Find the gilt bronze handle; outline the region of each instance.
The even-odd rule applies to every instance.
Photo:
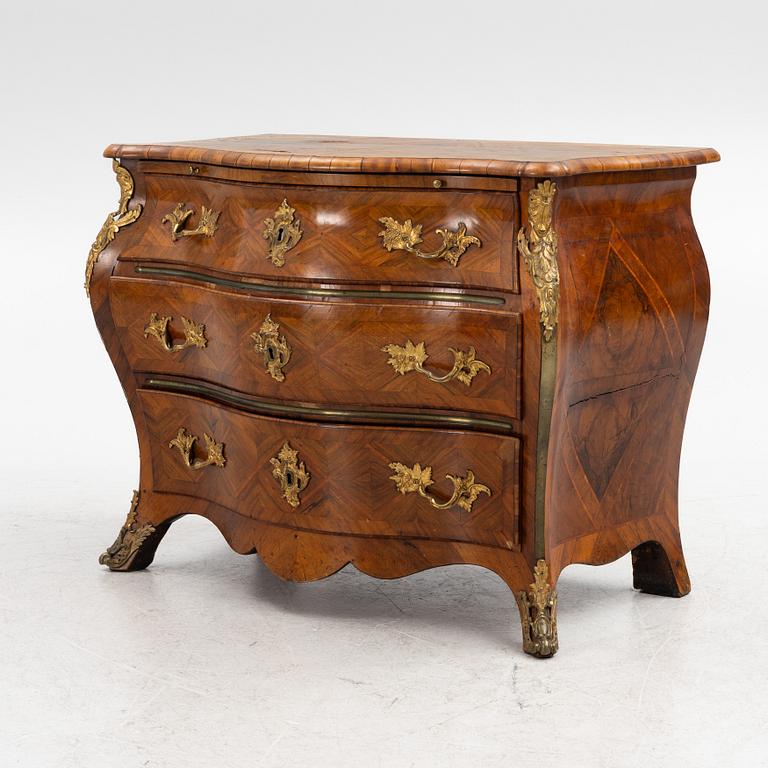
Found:
[[[423,241],[421,236],[422,224],[414,225],[409,218],[402,224],[390,217],[383,217],[378,220],[385,228],[379,234],[387,251],[402,250],[412,253],[422,259],[444,259],[455,268],[463,254],[472,244],[481,247],[482,243],[478,237],[467,234],[467,226],[460,221],[455,232],[445,228],[437,228],[435,232],[443,238],[442,246],[431,252],[424,252],[415,247]]]
[[[169,442],[169,448],[177,448],[181,455],[185,466],[193,470],[199,470],[208,466],[224,467],[226,462],[224,454],[224,444],[217,442],[210,434],[204,433],[203,438],[206,450],[206,459],[195,458],[195,444],[198,439],[195,435],[189,434],[183,426],[178,431],[176,437]]]
[[[285,198],[272,216],[264,220],[264,228],[263,237],[268,241],[268,257],[274,266],[281,267],[285,264],[285,254],[294,247],[301,239],[303,234],[300,220],[294,217],[295,209],[289,205]]]
[[[455,378],[468,387],[478,372],[483,371],[491,373],[490,367],[483,361],[476,359],[476,352],[474,347],[470,346],[466,352],[455,349],[450,349],[454,356],[454,364],[452,370],[442,376],[438,376],[422,367],[428,356],[423,341],[415,345],[411,340],[407,340],[404,346],[389,344],[380,350],[389,354],[388,363],[401,375],[414,371],[424,375],[431,381],[438,383],[447,383]]]
[[[285,375],[282,370],[290,360],[292,350],[284,335],[279,334],[279,324],[272,320],[268,313],[258,332],[251,334],[251,338],[254,343],[254,349],[262,355],[264,365],[267,372],[274,379],[279,382],[284,381]]]
[[[433,484],[432,475],[432,467],[426,466],[422,469],[421,465],[417,463],[410,467],[398,462],[392,462],[387,466],[396,473],[388,478],[393,480],[400,494],[415,493],[429,501],[430,505],[437,509],[447,509],[456,505],[467,512],[471,512],[473,504],[481,492],[491,496],[491,491],[486,485],[475,482],[474,472],[468,469],[464,477],[446,475],[446,479],[450,479],[454,487],[453,494],[447,501],[441,502],[429,494],[426,489]]]
[[[158,317],[157,313],[152,312],[148,325],[144,329],[144,337],[147,338],[151,336],[157,339],[165,350],[172,353],[194,346],[200,348],[205,348],[207,344],[207,339],[205,335],[205,325],[196,323],[192,320],[183,316],[181,318],[185,338],[183,342],[174,343],[169,325],[173,318],[169,316]]]
[[[220,213],[206,207],[202,206],[201,212],[198,224],[194,229],[184,229],[189,218],[194,215],[194,208],[186,209],[186,204],[182,202],[177,204],[173,210],[162,218],[161,224],[169,223],[171,227],[171,238],[174,242],[180,238],[200,236],[212,237],[217,229]]]

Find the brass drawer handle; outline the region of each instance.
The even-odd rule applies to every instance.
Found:
[[[304,462],[298,460],[298,452],[292,448],[286,440],[276,457],[269,459],[273,467],[272,474],[278,481],[281,487],[283,497],[291,507],[296,508],[300,505],[299,495],[306,487],[311,477],[307,471]]]
[[[268,257],[274,266],[281,267],[285,264],[285,254],[294,247],[301,239],[303,234],[300,220],[294,217],[295,209],[290,206],[285,198],[270,219],[265,219],[263,237],[268,241]]]
[[[269,313],[262,324],[259,331],[250,335],[256,352],[261,353],[266,370],[272,378],[279,382],[284,381],[285,375],[282,370],[290,360],[292,350],[284,335],[279,334],[279,324],[272,320]]]
[[[383,217],[378,220],[386,228],[378,234],[382,239],[384,248],[389,252],[393,250],[405,250],[423,259],[444,259],[454,267],[458,265],[459,259],[472,244],[481,247],[482,243],[478,237],[467,234],[467,227],[463,222],[459,222],[457,230],[453,231],[443,228],[436,229],[436,233],[443,237],[443,244],[433,252],[424,252],[414,247],[423,241],[421,235],[423,225],[413,225],[409,218],[402,224],[390,217]]]
[[[173,211],[165,215],[161,220],[162,224],[169,223],[171,227],[171,238],[174,242],[180,238],[200,236],[212,237],[217,229],[220,214],[202,205],[198,226],[193,229],[184,229],[185,225],[190,217],[194,214],[194,208],[186,209],[186,204],[182,202],[177,204]]]
[[[185,465],[192,470],[199,470],[208,466],[224,467],[226,462],[224,454],[224,444],[218,442],[205,432],[203,436],[207,455],[205,459],[194,458],[195,450],[195,444],[198,438],[194,435],[187,433],[186,429],[181,427],[175,438],[169,442],[169,448],[178,448]]]
[[[414,371],[424,375],[431,381],[438,383],[446,383],[455,378],[469,387],[474,377],[481,371],[491,374],[491,368],[483,361],[476,359],[476,350],[471,345],[467,351],[462,351],[451,348],[454,358],[453,369],[443,376],[438,376],[422,367],[428,356],[423,341],[415,345],[411,340],[407,340],[404,347],[390,343],[380,350],[389,354],[388,363],[401,375]]]
[[[453,506],[457,505],[467,512],[471,512],[473,504],[481,492],[491,496],[491,491],[487,486],[475,482],[474,472],[468,469],[465,477],[445,476],[453,483],[454,489],[452,496],[446,502],[440,502],[434,497],[427,493],[426,489],[433,484],[432,477],[432,467],[426,466],[422,469],[419,463],[414,464],[412,468],[398,462],[392,462],[388,466],[396,473],[388,478],[394,481],[399,492],[403,494],[415,492],[420,496],[429,501],[430,505],[437,509],[447,509]]]
[[[168,324],[174,319],[169,316],[158,317],[157,313],[152,312],[150,318],[149,323],[144,329],[144,338],[151,336],[157,339],[165,350],[172,353],[194,346],[200,348],[205,348],[207,344],[207,339],[205,335],[205,325],[196,323],[192,320],[185,317],[181,317],[185,338],[184,342],[174,343]]]

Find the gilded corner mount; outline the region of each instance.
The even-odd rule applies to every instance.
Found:
[[[554,198],[556,191],[556,184],[548,180],[538,184],[529,194],[528,211],[528,236],[522,228],[518,235],[518,247],[523,256],[524,262],[536,289],[540,307],[540,318],[545,343],[552,340],[558,320],[559,285],[560,281],[557,257],[557,237],[552,224]]]
[[[548,657],[554,655],[558,649],[558,641],[556,615],[557,593],[549,584],[549,570],[545,559],[539,559],[534,569],[534,582],[530,584],[529,591],[520,591],[518,603],[521,617],[523,640],[523,648],[525,652],[538,657]]]
[[[128,206],[134,193],[135,186],[134,181],[129,171],[121,165],[118,159],[113,159],[112,167],[115,173],[120,190],[120,197],[118,209],[108,215],[89,251],[85,272],[85,286],[86,294],[90,296],[90,284],[94,268],[102,252],[114,239],[120,229],[136,221],[142,212],[142,205],[138,204],[129,211]]]
[[[148,523],[138,524],[138,512],[139,492],[134,490],[130,509],[125,523],[122,527],[115,541],[99,558],[99,563],[107,566],[113,570],[123,570],[127,568],[147,538],[155,532],[155,527]]]

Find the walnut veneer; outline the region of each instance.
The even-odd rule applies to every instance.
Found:
[[[631,551],[636,589],[678,597],[690,591],[677,522],[677,476],[684,420],[705,331],[709,294],[707,268],[689,212],[696,165],[720,159],[712,149],[266,135],[173,144],[109,146],[121,193],[118,209],[107,217],[88,256],[85,281],[98,327],[120,378],[136,424],[142,471],[126,523],[100,562],[122,572],[147,567],[170,524],[183,514],[202,514],[218,527],[236,552],[255,553],[284,579],[307,580],[328,576],[349,563],[374,576],[390,579],[442,564],[473,563],[492,569],[511,587],[518,603],[526,652],[549,657],[558,649],[555,583],[568,563],[604,564]]]

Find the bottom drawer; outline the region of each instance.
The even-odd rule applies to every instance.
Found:
[[[440,539],[479,543],[513,549],[518,547],[519,439],[467,431],[317,424],[270,418],[240,411],[191,396],[140,390],[150,444],[153,491],[196,496],[216,503],[243,515],[266,522],[307,530],[358,535]]]

